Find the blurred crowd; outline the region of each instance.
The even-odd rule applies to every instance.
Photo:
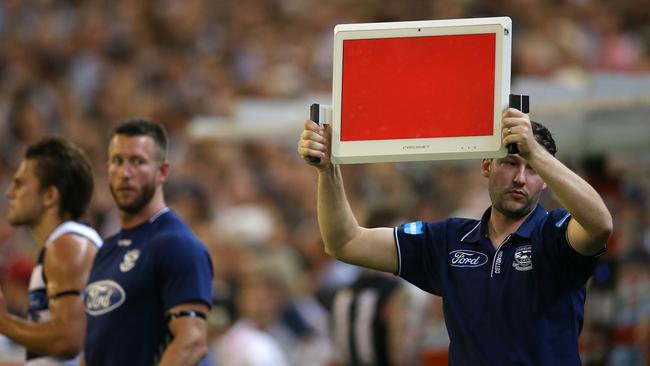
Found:
[[[3,0],[0,6],[0,188],[4,192],[26,145],[47,133],[64,135],[85,149],[95,163],[96,192],[85,220],[105,236],[118,230],[117,216],[106,182],[106,141],[112,126],[129,116],[145,116],[166,125],[171,137],[171,177],[165,189],[169,204],[187,221],[210,249],[215,269],[215,306],[210,318],[215,362],[243,319],[260,331],[256,339],[276,347],[292,365],[329,365],[335,358],[330,332],[329,316],[335,291],[361,275],[359,269],[331,260],[324,254],[316,219],[316,174],[295,154],[296,135],[283,139],[254,138],[243,141],[213,141],[191,138],[185,132],[193,115],[229,116],[241,98],[291,99],[313,92],[327,93],[331,87],[332,28],[338,23],[415,20],[507,15],[513,19],[513,77],[520,75],[543,77],[569,83],[582,80],[595,71],[650,73],[650,3],[646,0],[495,0],[417,0],[243,0],[231,1],[185,0],[136,1],[120,0]],[[650,365],[650,160],[647,155],[576,156],[560,151],[560,158],[589,180],[605,198],[615,218],[616,231],[590,285],[582,344],[585,365]],[[349,199],[361,224],[376,210],[389,210],[406,219],[438,220],[451,215],[478,217],[489,203],[477,161],[344,166]],[[3,195],[0,199],[0,283],[10,306],[19,314],[25,310],[26,287],[34,257],[35,245],[27,232],[9,226],[6,219],[7,201]],[[418,340],[414,350],[421,361],[434,364],[447,345],[438,300],[410,288],[408,338]],[[549,193],[544,199],[548,209],[557,204]]]

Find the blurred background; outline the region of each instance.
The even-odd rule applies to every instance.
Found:
[[[531,95],[531,117],[549,126],[558,143],[560,159],[594,185],[605,199],[615,219],[615,232],[590,284],[580,350],[585,365],[650,365],[650,1],[646,0],[457,0],[239,0],[235,1],[183,0],[138,1],[122,0],[1,0],[0,5],[0,188],[4,192],[27,144],[47,133],[64,135],[85,149],[94,162],[97,189],[85,220],[105,236],[118,230],[117,214],[106,181],[106,146],[109,130],[128,116],[146,116],[165,125],[171,137],[171,176],[166,186],[167,201],[189,224],[210,249],[215,269],[214,290],[215,306],[210,317],[211,364],[226,366],[235,346],[228,343],[241,324],[252,324],[265,348],[281,354],[289,365],[338,365],[331,313],[337,291],[365,275],[358,269],[330,259],[324,254],[316,219],[316,172],[299,159],[295,148],[310,102],[328,103],[331,99],[332,39],[334,24],[492,16],[510,16],[513,21],[513,92]],[[455,161],[343,166],[348,195],[359,222],[388,226],[419,219],[431,221],[453,216],[478,217],[490,203],[478,161]],[[406,345],[402,364],[445,365],[447,339],[438,299],[399,282],[403,295],[390,312],[396,314]],[[10,227],[6,219],[7,201],[3,194],[0,200],[0,285],[14,313],[25,313],[26,288],[37,247],[27,231]],[[23,359],[21,348],[0,339],[0,364]],[[558,206],[551,193],[542,200],[548,209]]]

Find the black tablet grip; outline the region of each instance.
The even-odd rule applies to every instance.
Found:
[[[310,120],[311,120],[316,123],[319,124],[319,104],[317,103],[312,103],[310,107]],[[309,156],[308,158],[311,163],[316,164],[320,163],[321,159],[318,157]]]
[[[509,107],[517,109],[524,113],[529,113],[529,95],[525,95],[509,94]],[[507,145],[508,154],[518,154],[518,148],[516,144],[511,144]]]

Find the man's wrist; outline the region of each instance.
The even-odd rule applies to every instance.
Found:
[[[555,159],[553,155],[551,155],[540,143],[536,143],[534,148],[531,149],[527,157],[525,157],[526,161],[530,164],[530,166],[537,170],[536,168],[539,164],[543,164],[550,159]]]
[[[332,174],[334,170],[334,165],[330,163],[329,163],[322,167],[318,167],[318,170],[319,174],[325,175]]]
[[[8,327],[11,321],[11,317],[9,313],[6,310],[0,311],[0,334],[6,334],[7,327]]]

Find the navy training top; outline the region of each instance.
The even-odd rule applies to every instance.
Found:
[[[450,339],[449,365],[579,365],[578,340],[583,322],[586,283],[597,263],[597,259],[606,249],[591,257],[582,256],[571,247],[566,238],[567,225],[571,217],[564,208],[547,212],[539,203],[516,232],[508,236],[498,248],[494,247],[488,237],[489,208],[480,220],[453,218],[433,223],[413,222],[398,227],[394,230],[398,256],[398,275],[423,290],[442,297],[445,320]]]
[[[212,264],[206,248],[177,215],[166,208],[146,222],[136,227],[123,230],[105,240],[103,247],[97,253],[84,294],[84,301],[87,315],[87,332],[84,349],[86,364],[95,366],[108,365],[152,365],[158,362],[169,340],[165,311],[179,304],[191,302],[201,302],[211,306]]]

